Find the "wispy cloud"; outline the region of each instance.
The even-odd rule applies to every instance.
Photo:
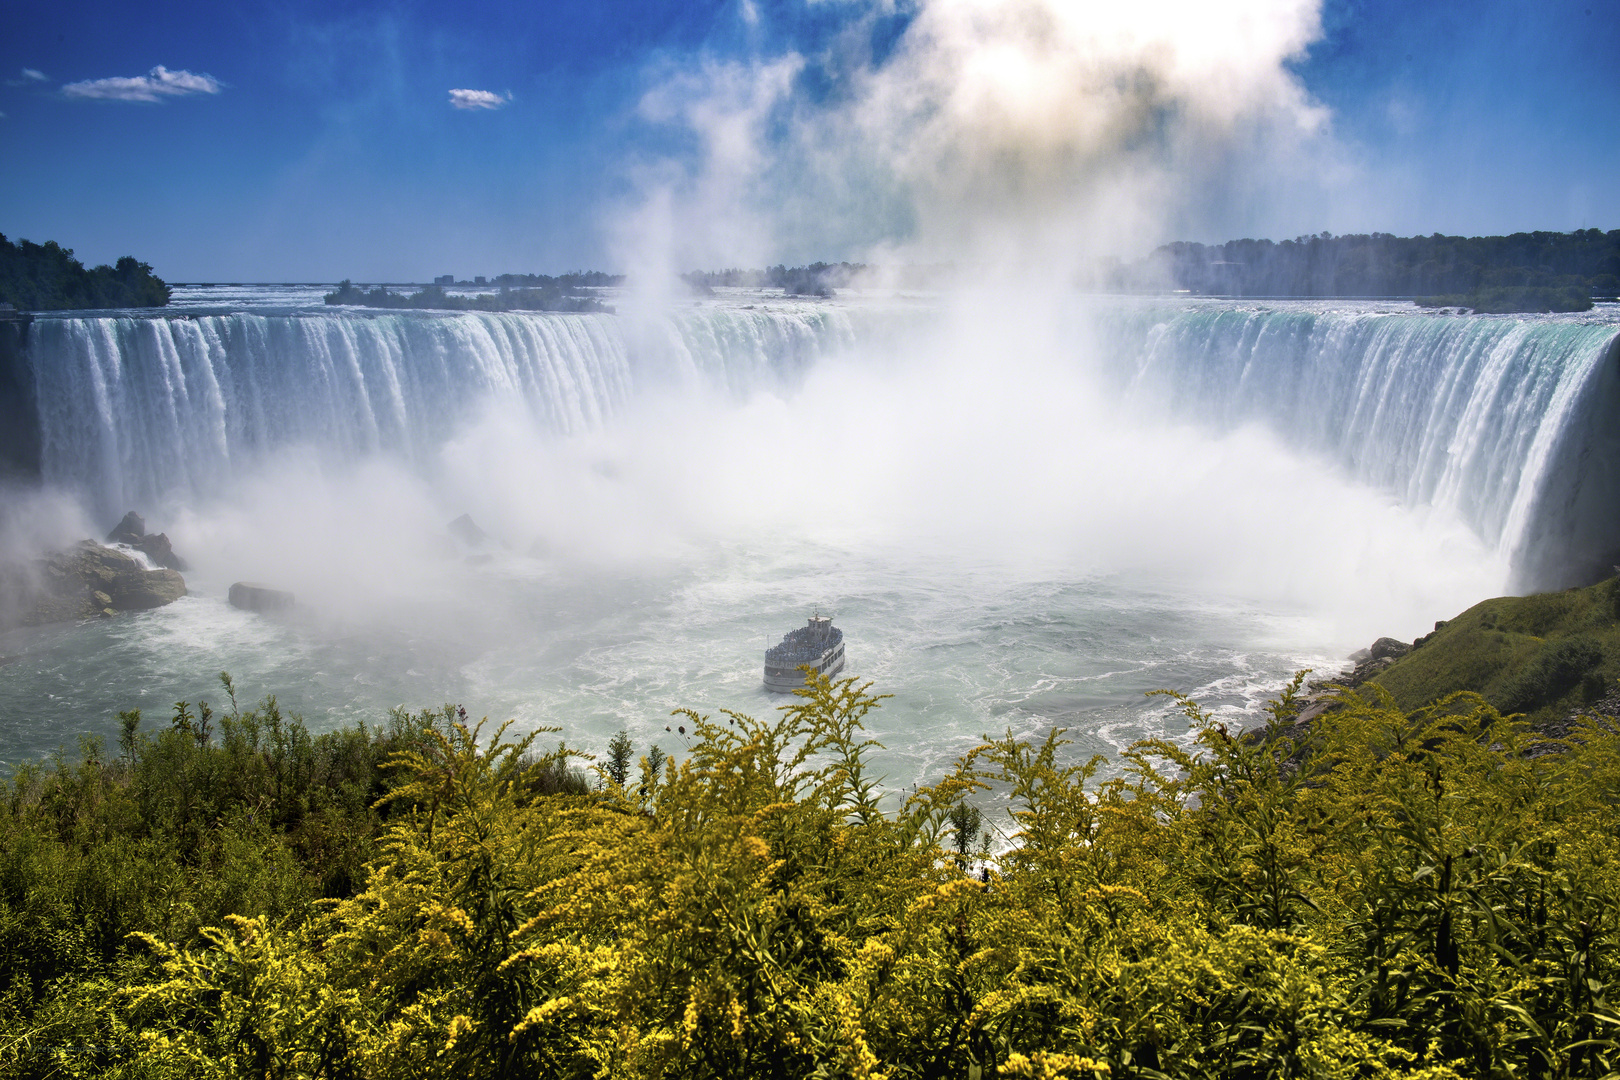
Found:
[[[6,80],[6,86],[17,87],[48,81],[48,77],[39,70],[25,67],[21,69],[19,77]]]
[[[185,70],[172,71],[159,64],[145,76],[129,77],[113,77],[68,83],[62,87],[62,93],[68,98],[144,102],[158,102],[165,98],[201,94],[218,94],[224,85],[210,75],[193,73]]]
[[[484,90],[468,89],[450,89],[449,94],[449,103],[455,108],[463,110],[485,109],[490,110],[501,108],[512,99],[510,93],[503,95]]]

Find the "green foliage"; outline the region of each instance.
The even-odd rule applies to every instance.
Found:
[[[232,707],[221,715],[204,703],[178,703],[168,726],[144,732],[139,710],[120,714],[119,754],[107,756],[99,740],[85,740],[75,764],[59,754],[52,762],[22,766],[0,786],[0,1028],[28,1035],[10,1051],[107,1039],[106,985],[131,986],[148,973],[154,954],[136,933],[180,948],[205,941],[205,930],[234,917],[302,920],[322,897],[350,896],[362,883],[387,816],[371,805],[396,786],[383,767],[394,752],[419,744],[428,728],[443,727],[455,713],[395,714],[383,728],[363,726],[312,737],[299,719],[283,715],[273,698],[253,709],[239,711],[228,675],[221,678]],[[4,1040],[0,1040],[0,1069],[6,1065]]]
[[[1405,238],[1381,233],[1335,236],[1325,233],[1281,241],[1245,239],[1214,245],[1178,242],[1160,248],[1127,276],[1145,280],[1168,278],[1174,286],[1209,295],[1258,296],[1426,297],[1437,306],[1464,306],[1483,311],[1587,310],[1593,296],[1613,297],[1620,278],[1620,230],[1584,229],[1569,233],[1535,232],[1489,237],[1422,236]]]
[[[201,904],[203,873],[186,870],[217,841],[185,833],[186,806],[158,833],[141,827],[142,769],[222,781],[236,773],[223,743],[247,728],[235,708],[217,718],[219,738],[199,739],[202,706],[177,708],[174,723],[110,763],[88,742],[78,763],[22,770],[0,798],[0,934],[7,937],[0,1066],[18,1075],[741,1077],[1433,1077],[1608,1077],[1620,1066],[1620,1014],[1613,1004],[1620,931],[1620,731],[1589,720],[1554,752],[1475,694],[1404,713],[1387,694],[1348,695],[1303,744],[1290,723],[1295,680],[1257,737],[1239,737],[1184,697],[1192,741],[1138,743],[1109,774],[1100,759],[1073,761],[1063,737],[988,739],[939,781],[908,794],[885,793],[871,772],[861,721],[880,701],[865,684],[816,677],[773,719],[680,712],[691,741],[681,761],[644,757],[640,785],[628,789],[629,738],[615,738],[602,788],[557,786],[577,755],[562,746],[544,755],[449,710],[396,721],[388,786],[353,812],[377,828],[355,887],[321,903],[273,808],[332,781],[334,755],[258,709],[260,783],[211,807],[244,855],[220,854],[214,866],[260,868],[198,921],[122,920],[123,937],[98,938],[80,862],[98,860],[131,904],[141,837],[160,837],[177,870],[135,880]],[[981,849],[982,878],[966,855],[987,817],[999,842]],[[274,795],[278,753],[293,785]]]
[[[613,310],[572,282],[575,277],[589,278],[593,275],[574,275],[567,279],[546,279],[544,286],[529,288],[501,288],[499,293],[464,296],[448,295],[441,286],[429,286],[409,295],[393,292],[380,284],[367,291],[345,279],[334,292],[324,295],[327,305],[350,305],[385,308],[499,311],[525,310],[579,312],[609,312]]]
[[[168,304],[171,289],[152,273],[152,267],[129,256],[121,257],[114,266],[101,265],[87,271],[69,249],[62,248],[53,240],[41,245],[24,240],[14,244],[0,234],[0,301],[22,310],[41,310],[158,307]]]
[[[1419,647],[1376,676],[1375,681],[1390,692],[1401,709],[1415,710],[1437,697],[1472,689],[1503,712],[1523,712],[1536,724],[1560,720],[1571,710],[1600,698],[1620,680],[1620,577],[1591,586],[1532,596],[1496,598],[1479,603],[1420,640]]]
[[[757,288],[766,287],[781,288],[786,295],[834,296],[836,289],[848,287],[868,268],[866,264],[842,262],[833,264],[818,261],[804,266],[790,268],[781,263],[763,270],[730,269],[710,272],[694,271],[680,275],[689,286],[700,293],[710,293],[716,286]]]
[[[626,731],[621,730],[609,743],[607,761],[605,768],[607,778],[620,787],[624,787],[628,782],[633,754],[633,747]]]
[[[1450,307],[1468,308],[1477,313],[1524,313],[1577,312],[1590,310],[1594,303],[1586,286],[1571,285],[1562,287],[1529,286],[1480,288],[1466,295],[1443,295],[1418,297],[1413,300],[1418,306],[1431,308]]]

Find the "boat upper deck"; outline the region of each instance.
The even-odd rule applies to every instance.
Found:
[[[780,666],[793,666],[806,663],[815,663],[829,650],[841,644],[843,640],[843,631],[832,626],[830,618],[817,615],[809,620],[808,625],[794,630],[785,635],[781,643],[766,650],[765,657],[767,663]]]

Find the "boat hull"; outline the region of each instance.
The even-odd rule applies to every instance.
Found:
[[[764,687],[769,691],[779,693],[790,693],[806,685],[806,675],[797,667],[779,667],[767,664],[764,673]],[[814,667],[823,676],[830,678],[842,671],[845,663],[844,649],[841,641],[838,646],[824,654]]]

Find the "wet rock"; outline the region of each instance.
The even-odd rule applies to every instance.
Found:
[[[146,528],[144,520],[136,511],[129,511],[121,521],[107,536],[107,542],[112,543],[124,543],[133,546],[146,535]]]
[[[107,542],[123,544],[140,551],[158,566],[177,571],[189,570],[188,564],[173,551],[171,542],[165,533],[152,534],[146,533],[146,523],[140,515],[133,510],[128,512],[120,522],[107,536]]]
[[[469,514],[465,513],[447,524],[447,530],[455,539],[470,548],[481,548],[489,543],[489,535],[473,521]]]
[[[114,582],[111,592],[112,602],[109,606],[117,611],[149,610],[171,603],[188,594],[182,575],[173,569],[163,568],[154,570],[141,570],[134,574],[124,575]]]
[[[295,606],[296,600],[294,594],[288,591],[278,590],[259,583],[237,582],[230,586],[228,598],[231,605],[240,609],[258,612],[271,612],[287,610]]]
[[[149,569],[128,553],[87,539],[71,549],[21,563],[0,567],[0,625],[23,626],[95,617],[106,617],[121,612],[152,609],[173,602],[188,593],[182,576],[174,569]]]

